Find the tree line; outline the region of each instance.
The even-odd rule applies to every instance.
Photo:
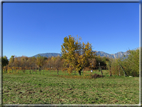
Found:
[[[70,35],[64,38],[64,42],[61,46],[61,48],[62,56],[53,57],[49,57],[49,58],[38,55],[37,57],[28,57],[24,56],[20,57],[11,56],[9,62],[6,56],[2,57],[2,62],[3,72],[15,71],[22,70],[24,73],[26,69],[27,70],[39,71],[44,70],[56,70],[58,75],[59,73],[59,71],[67,71],[68,73],[72,73],[73,71],[77,71],[79,74],[80,76],[82,70],[84,71],[100,69],[108,69],[110,76],[114,75],[118,75],[120,76],[124,74],[126,76],[130,75],[133,76],[139,76],[139,49],[133,50],[128,50],[129,54],[127,58],[124,56],[123,58],[111,59],[113,58],[103,57],[97,56],[95,52],[92,51],[92,47],[90,43],[89,42],[85,44],[84,42],[80,42],[81,38],[78,38],[76,39]]]
[[[71,68],[69,68],[69,65],[65,66],[65,60],[61,57],[60,56],[54,57],[49,57],[49,58],[38,55],[37,57],[32,57],[20,56],[22,57],[11,56],[9,62],[8,60],[6,56],[5,56],[2,58],[2,62],[3,72],[5,72],[19,70],[23,70],[21,71],[25,72],[25,70],[32,70],[34,71],[39,70],[37,71],[46,70],[54,70],[54,71],[56,70],[59,75],[59,71],[68,71],[68,73],[72,73],[72,72],[67,70]],[[90,60],[90,64],[93,64],[93,66],[86,66],[84,69],[84,71],[87,71],[92,69],[93,70],[98,69],[97,64],[98,66],[97,62],[101,62],[101,65],[103,69],[107,69],[106,64],[105,66],[104,58],[100,59],[102,58],[99,56],[95,58],[99,58],[97,59],[94,58],[91,62]],[[74,68],[73,70],[75,70]]]

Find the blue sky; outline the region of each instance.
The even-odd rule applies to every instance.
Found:
[[[112,54],[122,51],[124,52],[130,49],[135,49],[139,47],[139,3],[4,3],[3,6],[3,56],[11,57],[11,55],[20,56],[24,55],[29,57],[35,55],[39,53],[61,53],[61,46],[63,42],[64,37],[71,35],[74,37],[78,36],[82,38],[81,41],[86,43],[88,42],[92,44],[93,50],[102,51]]]

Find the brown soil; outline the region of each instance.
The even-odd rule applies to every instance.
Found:
[[[105,77],[101,75],[94,73],[96,74],[91,75],[91,78],[96,78]]]

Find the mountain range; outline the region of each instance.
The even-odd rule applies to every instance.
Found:
[[[127,52],[118,52],[114,54],[110,54],[102,51],[93,51],[97,53],[96,54],[101,56],[104,57],[102,56],[113,58],[118,58],[121,57],[119,58],[123,57],[124,54],[126,57],[130,54]]]
[[[119,58],[123,57],[124,54],[126,57],[130,54],[127,52],[118,52],[114,54],[110,54],[102,51],[96,51],[94,49],[94,52],[96,52],[96,55],[100,55],[101,57],[106,56],[104,57],[115,58],[121,57]],[[59,56],[57,55],[61,56],[61,53],[42,53],[38,55],[46,57]],[[35,57],[39,56],[37,55],[39,54],[35,55],[33,56]]]

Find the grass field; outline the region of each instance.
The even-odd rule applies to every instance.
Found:
[[[90,79],[90,72],[84,72],[82,76],[73,73],[72,75],[66,74],[68,73],[59,72],[58,76],[56,71],[45,71],[40,74],[40,73],[36,74],[36,73],[29,74],[29,71],[26,71],[26,73],[8,74],[3,74],[3,104],[138,104],[139,102],[139,78],[137,77],[133,77],[115,76],[109,77],[109,75],[107,71],[103,71],[105,77],[102,78]],[[96,73],[100,74],[100,72],[93,72],[92,74]]]

